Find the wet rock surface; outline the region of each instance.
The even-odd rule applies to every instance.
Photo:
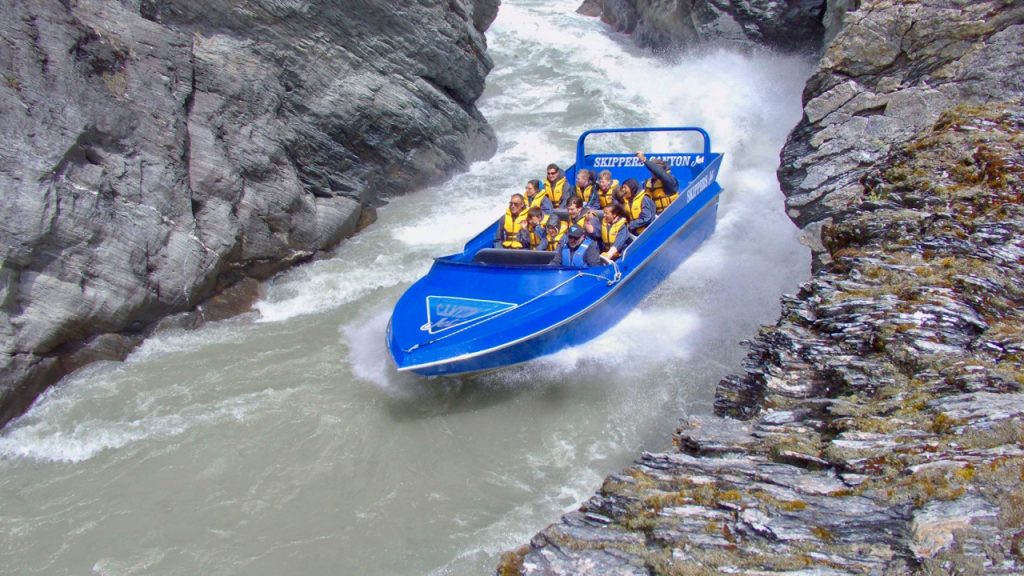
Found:
[[[1013,84],[1020,79],[1019,46],[1001,45],[1015,30],[1017,5],[922,2],[900,8],[920,11],[886,73],[922,77],[945,65],[958,72],[960,81],[948,81],[942,102],[916,94],[918,116],[907,122],[846,131],[836,115],[834,129],[811,130],[808,118],[796,129],[782,158],[833,173],[853,184],[840,202],[821,202],[815,273],[796,295],[784,298],[780,321],[754,337],[742,373],[725,379],[716,391],[715,416],[686,418],[674,436],[675,451],[645,454],[630,468],[606,479],[598,494],[501,560],[498,574],[1018,574],[1024,571],[1024,205],[1024,108]],[[888,2],[863,2],[822,60],[862,67],[881,41],[857,57],[849,45],[879,32],[874,19],[894,6]],[[884,145],[862,164],[849,165],[842,153],[806,159],[791,147],[800,137],[833,150],[854,150],[867,133]],[[816,75],[805,93],[808,117],[819,117],[815,101],[851,78],[835,71]],[[960,7],[964,16],[990,10],[968,25],[947,11]],[[864,95],[855,86],[832,113]],[[969,73],[950,63],[972,53]],[[908,41],[932,26],[928,44]],[[940,32],[940,18],[949,18],[950,29]],[[997,57],[989,53],[998,45],[1006,52]]]
[[[995,101],[1007,101],[1024,97],[1020,68],[1024,53],[1024,4],[1007,0],[964,3],[938,0],[911,3],[877,0],[862,3],[859,9],[844,16],[848,25],[833,39],[804,91],[805,114],[783,148],[779,173],[789,216],[803,230],[806,241],[815,251],[816,265],[831,256],[821,245],[821,227],[858,203],[864,192],[863,178],[872,167],[934,123],[944,111],[958,104],[983,104]]]
[[[674,435],[678,452],[644,454],[633,467],[606,480],[600,491],[580,508],[536,536],[529,547],[509,555],[501,569],[520,574],[683,574],[730,573],[899,574],[909,573],[1016,574],[1024,570],[1024,361],[1021,352],[1024,310],[1024,107],[1014,104],[955,109],[869,173],[871,189],[854,212],[825,230],[832,261],[784,303],[779,324],[764,328],[752,344],[746,373],[725,380],[718,389],[715,416],[687,419]]]
[[[578,11],[585,14],[598,17],[616,31],[631,34],[640,46],[660,50],[677,50],[712,45],[747,48],[764,46],[787,51],[810,52],[819,50],[826,35],[826,22],[836,27],[841,23],[843,14],[852,4],[848,1],[804,0],[769,1],[759,0],[721,0],[670,2],[659,0],[586,0]],[[830,19],[823,18],[829,9]]]
[[[158,319],[189,311],[242,278],[262,278],[333,246],[372,217],[373,207],[387,197],[433,183],[494,151],[494,135],[474,106],[491,66],[482,34],[496,15],[498,0],[427,1],[401,6],[376,1],[353,3],[265,1],[235,2],[73,0],[14,0],[0,14],[0,128],[6,136],[0,148],[0,425],[24,410],[40,390],[92,355],[80,351],[103,334],[117,334],[126,343],[138,340]],[[96,348],[100,357],[111,357],[109,343]],[[218,317],[228,308],[214,302]]]

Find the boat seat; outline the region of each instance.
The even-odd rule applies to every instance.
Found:
[[[567,222],[569,219],[568,210],[566,209],[556,208],[551,211],[558,217],[561,222]]]
[[[474,256],[473,262],[482,264],[513,266],[526,265],[546,265],[550,263],[553,257],[553,252],[515,249],[493,248],[485,248],[478,251]]]

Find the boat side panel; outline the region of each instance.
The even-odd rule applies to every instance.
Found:
[[[429,273],[411,286],[399,300],[392,316],[392,331],[388,343],[399,365],[427,362],[506,342],[520,333],[530,334],[534,325],[546,325],[569,317],[586,302],[599,298],[601,294],[591,294],[590,289],[600,290],[607,287],[607,280],[590,276],[580,278],[580,270],[566,268],[546,267],[518,268],[514,267],[465,265],[437,260]],[[430,297],[444,299],[457,299],[465,309],[473,307],[473,300],[506,304],[518,307],[477,322],[469,311],[458,323],[461,329],[440,332],[428,325],[428,301]],[[468,338],[461,336],[471,326],[476,327]]]
[[[620,286],[598,305],[591,308],[573,320],[537,336],[487,354],[483,354],[436,365],[414,368],[415,372],[425,375],[437,375],[476,372],[522,362],[538,357],[554,353],[565,348],[568,341],[577,344],[587,342],[602,334],[619,322],[635,308],[636,304],[646,296],[670,274],[714,231],[717,214],[717,195],[687,224],[685,229],[668,242],[644,265],[625,277]]]

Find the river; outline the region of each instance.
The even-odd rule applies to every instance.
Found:
[[[441,185],[395,199],[379,211],[379,220],[327,258],[303,265],[270,281],[255,313],[185,332],[164,332],[143,343],[125,362],[91,365],[50,390],[0,437],[0,573],[15,575],[489,574],[502,551],[517,546],[595,492],[604,477],[626,466],[644,449],[666,449],[680,416],[710,413],[715,386],[722,377],[738,371],[745,349],[738,343],[778,317],[778,299],[809,276],[809,254],[785,214],[775,172],[785,135],[800,118],[800,93],[812,63],[801,58],[718,51],[656,59],[594,20],[573,13],[579,1],[505,0],[487,38],[495,65],[479,106],[498,134],[498,155]],[[382,337],[391,307],[405,288],[428,269],[431,257],[453,252],[501,211],[508,197],[549,163],[571,164],[576,136],[586,128],[633,125],[699,125],[711,133],[714,149],[725,153],[720,179],[724,189],[716,232],[682,267],[610,332],[583,347],[489,375],[437,380],[397,374],[390,365]]]

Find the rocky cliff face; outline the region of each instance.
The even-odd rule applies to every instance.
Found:
[[[804,91],[805,114],[783,149],[779,173],[789,216],[805,232],[804,237],[815,252],[816,264],[830,257],[821,244],[821,228],[858,203],[865,190],[863,178],[880,160],[934,123],[944,111],[959,103],[982,103],[1019,97],[1024,91],[1019,65],[1024,57],[1024,7],[1018,1],[965,2],[933,1],[910,3],[886,1],[865,2],[861,9],[848,15],[850,25],[835,38]]]
[[[1024,312],[1024,111],[1021,86],[1021,8],[1015,3],[920,2],[906,5],[879,0],[862,2],[829,47],[805,93],[805,119],[789,139],[780,176],[806,171],[795,188],[793,179],[783,181],[795,222],[817,222],[816,271],[797,295],[784,299],[781,319],[753,340],[744,373],[721,382],[716,398],[717,417],[688,418],[675,433],[675,451],[644,454],[632,468],[608,478],[593,498],[502,560],[500,574],[646,574],[777,573],[826,574],[1020,574],[1024,569]],[[803,194],[816,194],[819,201],[791,204]],[[831,174],[814,183],[811,174]],[[859,81],[852,71],[868,72]]]
[[[0,425],[25,409],[40,390],[74,368],[97,357],[123,356],[136,338],[161,317],[188,310],[241,278],[262,278],[351,234],[381,199],[439,181],[453,171],[494,152],[494,136],[474,106],[491,66],[482,34],[496,15],[498,0],[423,1],[402,6],[376,0],[345,2],[143,0],[12,0],[0,14],[0,75],[0,191]]]
[[[826,23],[837,27],[841,22],[842,13],[852,5],[852,0],[841,1],[811,0],[703,0],[586,0],[579,10],[584,13],[599,17],[614,30],[633,35],[638,45],[656,50],[685,49],[711,45],[738,47],[766,46],[787,51],[815,51],[821,48]],[[825,10],[831,10],[827,19]]]

